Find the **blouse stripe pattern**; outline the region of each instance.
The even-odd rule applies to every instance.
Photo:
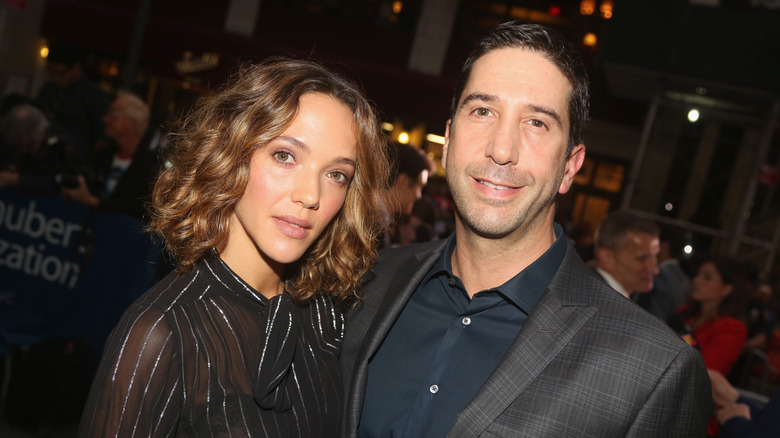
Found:
[[[182,275],[171,274],[140,297],[126,312],[108,340],[80,425],[80,437],[327,437],[336,435],[341,415],[341,378],[338,361],[344,327],[343,309],[328,297],[318,295],[305,303],[295,303],[286,292],[269,300],[246,284],[216,254],[199,262],[194,270]]]

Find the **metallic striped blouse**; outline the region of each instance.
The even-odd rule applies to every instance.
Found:
[[[285,293],[269,300],[241,280],[217,255],[203,260],[189,273],[182,275],[171,274],[147,292],[127,310],[109,338],[80,425],[80,436],[99,437],[326,437],[336,435],[341,413],[341,378],[337,362],[343,334],[344,319],[342,309],[327,297],[319,296],[303,304],[296,303]]]

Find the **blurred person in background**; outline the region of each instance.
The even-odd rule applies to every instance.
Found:
[[[670,326],[677,330],[690,345],[700,350],[706,367],[723,375],[728,376],[744,348],[747,335],[745,323],[745,266],[733,257],[712,255],[704,258],[700,264],[696,275],[692,280],[688,302],[679,309],[677,313],[682,324],[676,323],[674,317],[670,321]],[[712,416],[708,430],[708,436],[716,436],[718,432],[718,424],[716,418]]]
[[[109,96],[95,83],[86,76],[84,71],[85,57],[83,50],[75,44],[63,41],[54,41],[49,44],[49,53],[46,59],[46,70],[50,79],[41,88],[35,100],[35,104],[40,107],[52,122],[51,133],[74,147],[80,165],[88,164],[92,152],[101,144],[104,137],[103,120],[109,105]]]
[[[33,105],[23,103],[10,108],[0,124],[0,187],[16,187],[25,192],[32,194],[57,194],[62,187],[75,187],[78,183],[77,176],[80,171],[73,148],[57,137],[49,135],[50,122],[43,112]]]
[[[691,289],[687,304],[681,307],[677,313],[693,337],[689,343],[700,350],[708,369],[713,369],[724,375],[728,374],[742,351],[746,341],[747,331],[745,324],[745,279],[744,266],[736,259],[726,256],[707,256],[700,264],[696,275],[691,282]]]
[[[360,276],[372,266],[381,225],[380,198],[387,182],[388,166],[381,129],[370,105],[354,84],[315,63],[276,57],[244,69],[219,90],[200,100],[168,147],[171,166],[164,170],[154,189],[152,230],[160,234],[179,264],[177,272],[171,273],[130,307],[110,337],[81,422],[80,437],[167,436],[320,437],[335,436],[342,412],[341,376],[338,361],[343,332],[345,304],[356,296]]]
[[[160,160],[157,152],[150,143],[154,135],[153,130],[149,129],[150,109],[138,96],[121,90],[113,101],[104,117],[106,135],[111,139],[108,145],[96,151],[91,170],[87,176],[78,176],[78,187],[64,189],[63,194],[71,200],[82,203],[105,212],[122,214],[146,221],[145,205],[149,200],[154,182],[160,167]]]
[[[429,174],[432,170],[432,164],[424,151],[411,145],[391,142],[389,146],[390,150],[391,164],[390,186],[388,192],[388,202],[384,210],[385,230],[382,240],[382,247],[388,247],[401,241],[398,231],[399,220],[403,216],[408,216],[412,215],[415,202],[422,197],[422,191],[427,183]],[[405,218],[404,223],[410,223]]]
[[[627,298],[638,293],[644,293],[652,290],[654,277],[658,272],[658,255],[660,251],[659,234],[659,226],[652,221],[640,217],[628,212],[616,211],[610,213],[603,219],[598,228],[595,241],[596,272],[607,284]]]
[[[708,370],[712,383],[713,398],[716,406],[720,406],[716,412],[716,417],[720,426],[718,433],[718,438],[776,438],[780,436],[780,389],[776,390],[765,405],[761,405],[754,400],[744,396],[719,372],[714,370]]]

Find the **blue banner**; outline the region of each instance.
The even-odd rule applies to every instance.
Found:
[[[47,338],[69,338],[82,340],[99,353],[108,334],[126,308],[141,294],[152,285],[157,277],[161,248],[145,230],[142,222],[127,216],[90,212],[86,206],[68,201],[60,196],[28,196],[14,189],[1,189],[0,194],[0,356],[5,356],[14,345],[32,345]]]

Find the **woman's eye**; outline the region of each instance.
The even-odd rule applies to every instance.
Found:
[[[278,161],[286,163],[292,162],[293,157],[292,156],[289,152],[283,151],[278,151],[274,153],[274,156]]]
[[[333,179],[338,182],[343,183],[347,182],[349,179],[347,175],[341,172],[335,171],[329,173],[329,177]]]

